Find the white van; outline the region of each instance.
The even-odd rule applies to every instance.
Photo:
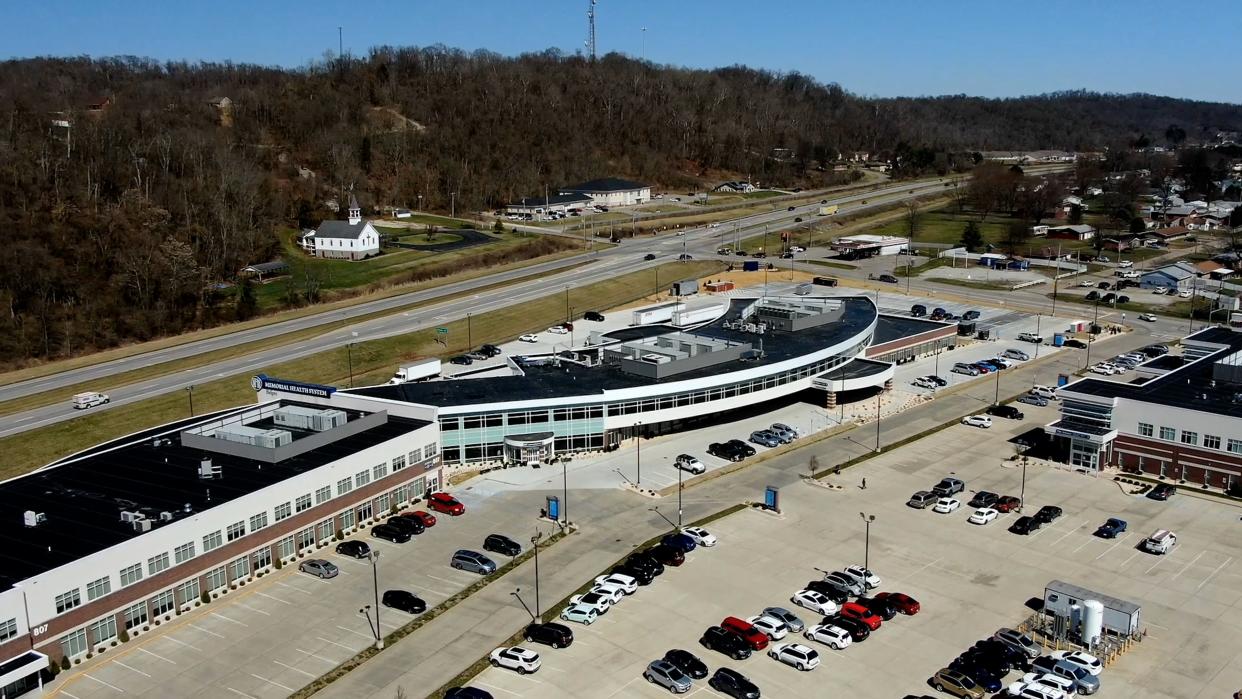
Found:
[[[1168,530],[1161,529],[1155,532],[1145,540],[1143,546],[1146,551],[1156,554],[1166,554],[1174,548],[1177,542],[1177,538],[1176,534]]]
[[[1029,393],[1046,399],[1047,400],[1057,400],[1056,388],[1039,385],[1035,385],[1030,389]]]
[[[83,410],[100,405],[109,403],[111,398],[106,394],[95,392],[78,393],[73,396],[73,405],[74,409]]]

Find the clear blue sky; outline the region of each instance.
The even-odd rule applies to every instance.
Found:
[[[1242,104],[1242,87],[1233,53],[1242,37],[1242,2],[1083,0],[869,0],[702,1],[600,0],[597,10],[597,50],[643,55],[654,62],[708,68],[738,63],[781,71],[798,71],[860,94],[881,96],[947,94],[1006,96],[1070,89],[1149,93]],[[337,26],[343,26],[345,50],[360,54],[375,45],[446,45],[470,50],[482,48],[509,55],[555,47],[571,53],[584,47],[588,0],[374,0],[367,2],[196,0],[0,0],[5,20],[0,26],[0,56],[77,55],[136,55],[164,59],[212,60],[298,66],[337,48]]]

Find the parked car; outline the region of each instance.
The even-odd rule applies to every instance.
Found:
[[[597,311],[587,311],[583,317],[586,320],[596,322],[601,322],[605,320],[605,316]]]
[[[919,602],[913,598],[903,593],[880,592],[874,595],[874,599],[890,602],[902,615],[912,616],[917,614],[921,610],[921,606]]]
[[[685,533],[679,532],[675,532],[666,535],[661,538],[661,545],[666,546],[681,552],[682,554],[691,552],[697,548],[698,544],[694,538]]]
[[[402,529],[412,535],[416,535],[424,533],[426,529],[425,525],[419,520],[413,517],[398,515],[387,518],[385,524]]]
[[[328,579],[336,577],[339,573],[339,568],[334,564],[326,560],[320,559],[308,559],[299,563],[298,571],[310,574],[322,579]]]
[[[911,496],[907,503],[907,505],[916,509],[923,509],[935,502],[937,498],[935,494],[929,491],[918,491]]]
[[[1063,346],[1067,348],[1084,349],[1087,347],[1086,343],[1082,341],[1075,339],[1071,338],[1064,341]]]
[[[855,565],[846,566],[841,572],[862,584],[868,590],[879,587],[882,582],[880,578],[868,569],[860,565]]]
[[[708,681],[709,687],[718,692],[734,699],[760,699],[760,689],[744,675],[738,671],[725,667],[720,667]]]
[[[674,463],[675,468],[689,472],[693,474],[703,474],[706,470],[706,466],[697,458],[688,454],[679,454]]]
[[[987,491],[978,491],[967,504],[972,507],[979,508],[986,508],[994,504],[999,497],[998,494]]]
[[[986,409],[987,414],[1014,420],[1020,420],[1024,419],[1024,414],[1014,406],[1010,405],[992,405]]]
[[[498,648],[492,651],[489,657],[490,664],[494,667],[502,667],[514,670],[520,674],[525,674],[536,672],[540,666],[540,656],[534,651],[518,647],[509,647],[507,648]]]
[[[993,508],[984,507],[976,510],[968,519],[969,523],[980,525],[984,525],[993,521],[999,516],[999,512]]]
[[[596,608],[586,605],[572,605],[565,608],[560,614],[560,618],[564,620],[582,624],[588,626],[596,621],[599,615]]]
[[[681,549],[661,543],[646,549],[646,553],[663,565],[676,567],[682,565],[685,561],[685,555]]]
[[[371,547],[365,542],[354,540],[347,540],[338,544],[335,548],[336,553],[352,557],[358,559],[368,558],[371,553]]]
[[[782,607],[766,607],[761,612],[761,616],[767,616],[781,621],[788,629],[791,633],[799,633],[804,630],[805,625],[801,619],[790,611]]]
[[[665,567],[663,563],[650,554],[645,551],[641,551],[630,554],[625,561],[625,564],[634,568],[649,571],[652,575],[657,577],[663,574]]]
[[[717,545],[717,537],[704,528],[696,526],[690,526],[682,529],[682,533],[694,540],[698,546],[711,547]]]
[[[720,627],[742,639],[753,650],[764,650],[769,642],[768,636],[749,622],[733,616],[728,616],[721,622]]]
[[[1076,681],[1078,694],[1089,695],[1096,693],[1100,687],[1100,678],[1092,674],[1084,668],[1072,663],[1049,656],[1045,656],[1035,659],[1032,663],[1032,671],[1055,675]]]
[[[911,382],[914,386],[921,388],[933,389],[937,387],[936,384],[926,377],[918,377]]]
[[[1003,356],[1012,359],[1023,361],[1027,361],[1031,358],[1029,354],[1021,350],[1015,348],[1011,348],[1004,351]]]
[[[963,672],[950,668],[942,668],[931,679],[931,683],[938,691],[959,697],[971,699],[982,699],[985,695],[985,691],[971,678]]]
[[[986,692],[999,692],[1003,687],[1001,680],[1006,673],[976,657],[964,654],[951,662],[949,667],[965,674],[973,680]]]
[[[879,617],[884,621],[889,621],[897,615],[899,611],[893,603],[886,598],[867,597],[863,596],[856,599],[855,603],[864,607]]]
[[[747,617],[746,621],[754,627],[766,635],[769,639],[774,641],[783,639],[791,630],[783,621],[778,618],[764,614]]]
[[[465,366],[473,364],[473,359],[466,355],[458,355],[450,358],[450,363],[456,365],[461,365]]]
[[[502,354],[502,350],[497,346],[490,344],[485,344],[480,347],[480,351],[487,355],[490,358]]]
[[[585,593],[571,596],[568,603],[572,606],[588,607],[594,610],[598,616],[602,616],[609,611],[616,596],[603,592],[592,590]]]
[[[866,607],[855,602],[843,604],[839,613],[842,617],[855,619],[866,625],[873,631],[877,630],[882,624],[882,618],[870,610]]]
[[[1033,518],[1042,524],[1050,524],[1063,514],[1062,508],[1055,506],[1047,505],[1040,508]]]
[[[791,596],[790,601],[796,605],[826,616],[839,612],[839,605],[826,595],[820,592],[808,589],[803,589],[796,592]]]
[[[412,535],[407,529],[385,522],[373,526],[371,530],[370,535],[390,542],[399,544],[408,542]]]
[[[968,310],[962,314],[962,319],[967,321],[979,319],[980,315],[980,311],[971,309],[973,310]]]
[[[425,511],[417,510],[412,512],[404,513],[398,516],[409,517],[415,519],[426,528],[432,527],[436,524],[437,520],[435,516]]]
[[[803,635],[806,639],[822,643],[836,650],[840,650],[852,644],[852,640],[849,633],[843,629],[831,624],[823,623],[806,630]]]
[[[729,656],[737,660],[742,660],[749,657],[752,651],[749,644],[739,636],[719,626],[710,626],[704,633],[699,642],[706,648]]]
[[[756,454],[755,448],[738,439],[732,439],[727,442],[727,444],[731,445],[742,454],[745,459]]]
[[[485,539],[483,545],[484,550],[512,557],[518,556],[522,551],[521,545],[517,542],[506,536],[499,534],[490,534]]]
[[[844,590],[853,596],[864,594],[866,590],[865,585],[851,577],[839,571],[824,574],[823,580],[831,584],[836,584],[839,588]]]
[[[991,427],[992,425],[990,418],[985,415],[973,415],[962,418],[962,424],[986,429]]]
[[[492,694],[484,690],[469,686],[463,687],[451,687],[445,694],[445,699],[494,699]]]
[[[921,317],[927,315],[927,309],[925,305],[920,304],[916,304],[911,307],[910,315],[913,317]]]
[[[943,387],[948,385],[948,381],[945,379],[936,375],[929,375],[923,378],[925,378],[935,384],[939,387]]]
[[[660,659],[651,662],[644,671],[642,676],[650,683],[658,685],[675,694],[687,693],[691,689],[692,683],[689,677],[673,664],[667,660]]]
[[[429,508],[435,511],[453,516],[459,516],[465,513],[465,506],[448,493],[444,492],[436,492],[427,496],[427,504]]]
[[[554,622],[534,623],[527,626],[523,633],[526,642],[546,644],[553,648],[563,648],[572,645],[574,638],[572,630],[568,627],[562,624]]]
[[[961,363],[956,363],[951,370],[951,372],[971,376],[977,376],[981,373],[979,369],[969,364]]]
[[[392,590],[386,590],[381,597],[382,605],[402,611],[411,614],[418,614],[426,611],[426,602],[412,593],[405,590],[396,589]]]
[[[489,558],[478,552],[467,550],[458,550],[452,556],[450,564],[453,568],[483,575],[489,575],[497,570],[496,564]]]
[[[1042,336],[1027,332],[1018,334],[1017,340],[1037,344],[1042,344],[1043,340]]]
[[[711,443],[707,449],[707,453],[713,456],[733,462],[741,461],[744,457],[742,456],[741,452],[728,443]]]
[[[778,446],[782,443],[774,434],[765,430],[757,431],[751,433],[750,440],[753,443],[770,448]]]
[[[1048,403],[1047,399],[1028,393],[1029,394],[1024,394],[1018,398],[1016,402],[1033,405],[1040,407],[1046,407]]]
[[[706,677],[708,673],[708,669],[705,663],[696,656],[688,651],[680,649],[671,649],[665,653],[662,659],[672,664],[692,679],[702,679]]]
[[[1033,517],[1027,516],[1023,516],[1016,519],[1014,523],[1009,527],[1009,531],[1016,534],[1025,535],[1029,535],[1040,528],[1041,523]]]
[[[1013,511],[1021,506],[1021,499],[1015,496],[1001,496],[992,507],[1002,513],[1007,513]]]
[[[805,645],[798,643],[787,643],[775,646],[768,651],[769,657],[796,668],[801,671],[811,671],[820,664],[820,658],[817,651]]]
[[[953,512],[960,508],[961,502],[954,498],[944,497],[939,499],[933,507],[933,512],[944,514],[948,514]]]
[[[1128,526],[1126,521],[1116,518],[1109,518],[1094,532],[1095,536],[1107,539],[1111,539],[1126,531]]]
[[[932,492],[938,496],[943,497],[954,495],[964,491],[965,485],[963,481],[957,478],[945,477],[937,485],[932,488]]]
[[[611,576],[616,576],[627,577],[635,581],[636,585],[643,586],[651,584],[655,578],[655,574],[649,569],[636,567],[627,563],[623,563],[610,570]]]
[[[1034,659],[1039,657],[1041,653],[1039,646],[1027,635],[1019,631],[1009,628],[1002,628],[993,634],[992,639],[1025,653],[1028,658]]]
[[[839,605],[849,600],[850,596],[849,592],[834,584],[819,579],[809,581],[805,584],[803,589],[819,593],[823,595],[834,603]]]
[[[789,444],[797,438],[797,434],[784,426],[778,423],[769,427],[767,432],[774,435],[780,440],[782,444]]]
[[[1165,483],[1157,485],[1145,496],[1150,499],[1161,501],[1167,500],[1177,492],[1175,486]]]
[[[825,618],[823,622],[843,629],[849,633],[851,638],[852,642],[857,643],[864,641],[869,637],[871,630],[869,626],[856,619],[843,616],[839,613]]]

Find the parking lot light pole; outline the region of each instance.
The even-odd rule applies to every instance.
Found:
[[[535,585],[536,619],[541,618],[540,595],[539,575],[538,552],[539,548],[538,544],[542,537],[542,532],[537,531],[535,535],[531,537],[531,543],[534,551],[535,571]]]
[[[194,386],[190,385],[185,388],[186,392],[187,391],[189,403],[189,413],[190,417],[194,417],[193,396]]]
[[[683,479],[683,468],[677,468],[678,476],[678,520],[677,525],[679,532],[682,527],[683,521],[682,517],[683,515],[682,499]]]
[[[998,364],[995,373],[996,375],[994,405],[999,405],[999,398],[1000,378],[1002,371],[1004,367]]]
[[[520,587],[509,593],[516,598],[522,605],[525,610],[531,617],[533,622],[536,619],[535,614],[531,612],[530,608],[526,604],[520,595],[521,588]]]
[[[876,443],[875,452],[877,453],[881,452],[881,433],[880,429],[881,413],[881,396],[883,392],[882,388],[876,395],[877,406],[876,429]]]
[[[564,523],[567,527],[569,525],[568,512],[567,478],[567,464],[563,455],[558,457],[562,465],[563,473],[563,495],[561,507]]]
[[[1022,473],[1020,489],[1020,494],[1018,508],[1019,513],[1021,513],[1023,509],[1025,501],[1024,496],[1026,475],[1026,471],[1028,460],[1026,454],[1028,447],[1025,445],[1019,446],[1021,458]]]
[[[641,428],[642,422],[640,421],[636,423],[635,429],[636,447],[636,459],[637,473],[636,484],[641,485]]]
[[[373,571],[373,582],[375,605],[375,625],[376,647],[379,651],[384,648],[384,643],[382,635],[382,629],[380,625],[380,609],[378,587],[378,572],[377,563],[380,556],[380,551],[372,549],[369,556]]]
[[[870,526],[875,520],[877,516],[859,512],[860,516],[863,520],[865,524],[865,539],[864,568],[869,570],[869,534]]]

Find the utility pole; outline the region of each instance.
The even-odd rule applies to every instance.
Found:
[[[531,537],[531,542],[534,550],[535,570],[535,587],[536,619],[541,618],[539,571],[538,557],[539,543],[542,537],[542,532],[537,531],[535,535]]]
[[[636,423],[635,431],[636,445],[636,458],[637,476],[636,483],[640,485],[641,483],[641,427],[642,423],[640,421]]]
[[[877,516],[859,512],[860,516],[863,520],[866,528],[865,539],[864,568],[869,572],[869,532],[870,526],[875,520]]]
[[[455,218],[455,198],[456,192],[451,192],[451,218]]]

